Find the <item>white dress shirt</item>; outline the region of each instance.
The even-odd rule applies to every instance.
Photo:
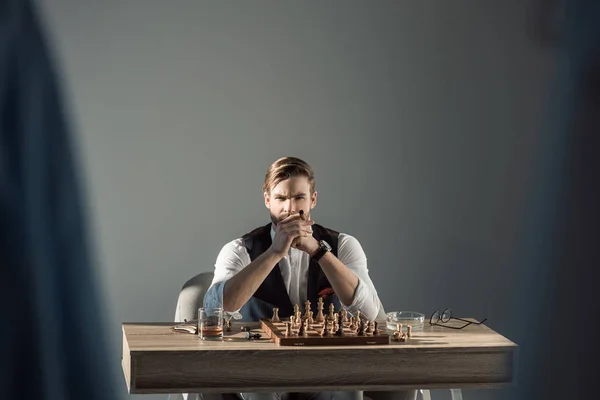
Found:
[[[375,319],[379,311],[379,301],[377,293],[368,274],[367,263],[367,258],[358,240],[348,234],[340,233],[338,240],[338,259],[358,277],[358,284],[352,304],[343,306],[352,315],[359,311],[369,320]],[[226,281],[232,277],[249,264],[251,260],[242,238],[238,238],[224,245],[218,256],[215,265],[214,278],[205,298],[205,305],[223,305],[223,289]],[[291,303],[303,305],[307,298],[307,287],[310,259],[310,255],[298,249],[290,248],[288,254],[279,261],[280,271]],[[274,236],[274,230],[271,228],[271,240]]]

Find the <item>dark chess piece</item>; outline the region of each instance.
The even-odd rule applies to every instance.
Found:
[[[344,335],[343,328],[342,316],[340,315],[338,315],[338,328],[336,332],[335,333],[336,336],[342,336]]]
[[[263,336],[259,333],[255,333],[245,332],[244,337],[248,340],[254,340],[259,339]]]
[[[375,321],[374,321],[373,325],[374,323],[373,335],[379,335],[378,324],[378,323],[379,322]]]
[[[324,320],[322,328],[320,332],[320,335],[323,336],[327,335],[328,331],[327,329],[328,323],[328,316],[324,316]]]
[[[226,323],[226,332],[231,332],[231,322],[229,319]]]
[[[365,324],[364,320],[360,320],[359,326],[358,330],[357,335],[362,336],[366,335],[365,334]]]

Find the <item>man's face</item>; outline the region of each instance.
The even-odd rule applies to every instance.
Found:
[[[268,192],[264,192],[265,204],[270,211],[271,220],[275,225],[290,215],[303,210],[306,216],[310,217],[310,211],[316,204],[317,192],[310,194],[310,184],[307,178],[302,176],[290,178],[279,183]]]

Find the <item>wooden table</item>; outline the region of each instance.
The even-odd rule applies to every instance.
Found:
[[[387,345],[298,347],[278,346],[270,340],[248,341],[241,337],[240,324],[233,323],[233,337],[224,342],[204,342],[194,334],[173,332],[173,323],[123,323],[123,350],[122,365],[129,393],[177,393],[263,391],[276,391],[379,390],[453,388],[487,388],[505,385],[513,381],[517,345],[484,325],[471,325],[460,331],[431,325],[426,322],[422,332],[415,332],[408,342],[397,342]]]

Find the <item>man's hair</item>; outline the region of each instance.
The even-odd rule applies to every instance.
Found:
[[[304,176],[309,180],[311,195],[315,189],[314,173],[313,170],[307,162],[295,157],[282,157],[275,161],[269,168],[265,176],[263,187],[263,191],[270,193],[270,190],[278,184],[283,181],[293,177],[299,177]]]

